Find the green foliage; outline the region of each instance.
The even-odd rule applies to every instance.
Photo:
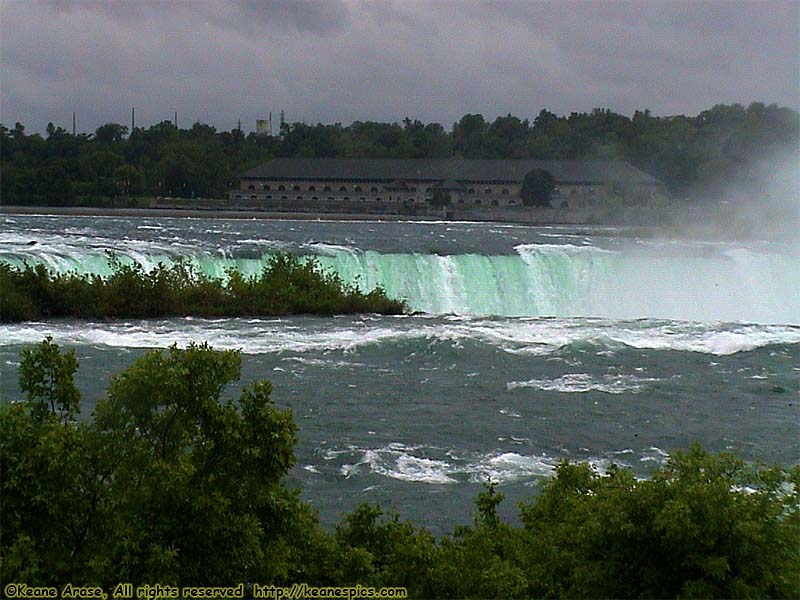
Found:
[[[72,274],[52,276],[42,264],[18,269],[0,261],[0,320],[7,321],[59,317],[100,318],[142,318],[192,315],[209,317],[220,316],[307,314],[342,314],[372,312],[387,314],[400,314],[406,310],[405,303],[389,299],[380,287],[364,294],[357,288],[345,285],[335,273],[324,272],[313,259],[302,259],[286,254],[275,254],[259,275],[247,278],[235,271],[230,271],[226,280],[208,278],[194,269],[189,262],[178,260],[170,267],[160,264],[148,273],[137,263],[124,263],[112,256],[108,260],[113,273],[108,277]]]
[[[525,206],[539,206],[546,207],[550,206],[550,200],[555,188],[555,180],[551,173],[542,169],[533,169],[525,175],[520,191],[520,198]]]
[[[322,532],[306,506],[280,482],[292,464],[296,435],[291,413],[276,410],[270,399],[271,386],[266,381],[245,387],[236,401],[221,398],[224,387],[239,378],[240,356],[236,351],[216,352],[204,345],[192,345],[186,350],[151,351],[111,382],[107,397],[98,403],[92,424],[60,426],[54,419],[39,420],[31,406],[16,404],[0,406],[0,429],[2,449],[2,580],[54,585],[68,581],[92,581],[108,585],[121,581],[206,584],[220,584],[233,581],[285,581],[291,576],[295,558],[295,543],[316,546]],[[56,369],[61,360],[57,347],[41,357],[23,354],[21,372],[38,359],[39,363],[51,358],[50,370]],[[65,404],[70,394],[56,401]]]
[[[627,161],[662,180],[673,194],[699,193],[720,195],[733,183],[754,192],[761,184],[757,169],[780,151],[796,152],[800,139],[800,119],[793,109],[755,102],[749,106],[717,105],[694,116],[655,117],[646,109],[628,117],[601,108],[562,117],[543,109],[532,122],[507,114],[489,122],[481,114],[466,114],[447,131],[440,124],[407,119],[401,124],[356,121],[347,127],[340,124],[286,124],[280,137],[245,135],[240,129],[218,133],[213,127],[196,122],[190,129],[178,129],[169,121],[128,132],[128,127],[113,122],[99,127],[94,135],[72,135],[50,123],[46,139],[37,134],[28,135],[18,122],[13,130],[0,125],[1,165],[0,193],[5,204],[126,204],[125,199],[142,194],[188,198],[225,196],[237,174],[275,156],[290,157],[538,159],[610,159]]]
[[[800,471],[796,466],[790,474],[780,469],[757,469],[727,455],[711,456],[695,445],[689,452],[677,452],[648,481],[637,481],[629,471],[614,469],[602,477],[585,465],[561,464],[544,493],[533,502],[522,507],[521,514],[529,549],[527,570],[531,580],[537,582],[532,594],[577,597],[745,597],[758,596],[791,597],[800,587],[800,511],[797,482]]]
[[[78,366],[74,350],[69,351],[62,354],[55,343],[48,337],[35,347],[23,350],[19,372],[19,387],[27,396],[33,414],[39,421],[53,416],[66,423],[78,413],[81,394],[72,381]]]
[[[451,203],[451,195],[448,191],[438,188],[433,191],[430,203],[432,206],[439,207],[449,206]]]
[[[633,597],[796,597],[800,584],[800,470],[750,465],[726,454],[710,456],[697,446],[675,454],[647,480],[637,480],[630,471],[613,467],[603,476],[584,464],[561,463],[541,494],[520,506],[521,528],[502,522],[496,512],[503,498],[491,483],[478,497],[475,522],[439,540],[375,506],[362,505],[328,534],[320,527],[316,513],[282,482],[292,464],[296,430],[291,414],[273,406],[269,382],[250,383],[235,399],[224,397],[227,387],[240,377],[241,357],[236,351],[217,352],[205,345],[151,351],[113,379],[92,420],[83,424],[51,416],[60,407],[78,407],[73,384],[74,354],[62,351],[49,339],[22,354],[19,382],[31,401],[0,404],[0,579],[39,586],[78,582],[110,586],[121,581],[219,586],[242,581],[276,584],[404,586],[414,598]]]

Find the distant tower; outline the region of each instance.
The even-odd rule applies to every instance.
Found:
[[[241,119],[239,119],[237,124],[237,128],[241,133]]]
[[[131,134],[132,134],[135,128],[135,107],[132,107],[131,112]]]
[[[175,111],[174,116],[174,124],[177,129],[178,127],[178,115],[177,111]]]
[[[285,111],[281,109],[280,118],[280,124],[279,135],[284,137],[285,133]]]
[[[260,119],[256,119],[256,134],[259,136],[264,136],[271,135],[271,129],[270,124],[268,120]]]
[[[75,111],[73,111],[72,118],[72,135],[75,136],[76,134],[76,115]]]

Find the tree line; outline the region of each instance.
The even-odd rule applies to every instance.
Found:
[[[709,455],[696,446],[676,453],[646,481],[639,480],[628,470],[612,466],[603,476],[584,464],[560,463],[540,494],[520,504],[520,526],[501,521],[496,510],[503,497],[491,483],[477,499],[473,522],[440,539],[371,505],[362,505],[329,532],[321,527],[317,514],[284,480],[295,459],[296,427],[291,414],[273,404],[269,381],[246,384],[235,398],[222,392],[241,375],[241,354],[200,345],[149,351],[112,380],[89,419],[77,419],[82,395],[72,381],[79,364],[73,351],[64,352],[50,339],[22,351],[18,384],[25,397],[0,403],[0,578],[4,585],[61,586],[66,584],[103,586],[107,594],[120,582],[182,586],[235,586],[270,585],[405,587],[412,598],[639,597],[796,597],[800,586],[800,468],[750,466],[730,455]]]
[[[624,160],[663,181],[673,196],[719,196],[732,185],[758,190],[765,172],[764,165],[782,151],[796,151],[800,143],[800,114],[789,108],[755,102],[746,107],[739,104],[717,105],[694,116],[653,116],[649,110],[636,111],[631,118],[603,108],[562,117],[543,109],[532,121],[507,114],[490,121],[480,114],[466,114],[448,130],[439,123],[407,119],[401,123],[355,122],[350,125],[286,123],[277,137],[244,133],[240,128],[219,132],[213,127],[199,122],[183,130],[167,120],[146,128],[107,123],[91,134],[74,135],[50,122],[44,136],[27,134],[24,125],[17,122],[12,130],[0,124],[0,193],[5,204],[107,204],[113,201],[134,203],[136,198],[159,196],[187,198],[224,197],[235,182],[237,174],[273,157],[532,159],[601,159]]]

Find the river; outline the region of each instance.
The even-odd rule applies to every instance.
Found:
[[[56,271],[108,273],[108,253],[148,268],[183,257],[209,275],[223,276],[230,267],[256,274],[276,250],[315,256],[321,266],[368,290],[379,284],[392,296],[405,298],[415,313],[407,316],[301,317],[262,319],[181,319],[84,322],[71,320],[0,325],[0,390],[4,399],[17,399],[16,373],[20,350],[50,334],[61,346],[75,348],[81,364],[77,380],[84,393],[83,416],[88,416],[110,378],[150,348],[206,341],[216,348],[239,348],[243,353],[243,381],[267,378],[273,382],[275,403],[292,410],[299,429],[297,463],[289,475],[329,527],[360,502],[375,502],[441,534],[472,519],[475,497],[489,478],[507,495],[500,514],[513,520],[517,502],[536,493],[561,459],[587,461],[602,471],[612,464],[628,466],[643,478],[674,450],[699,440],[709,451],[734,450],[746,459],[790,465],[800,461],[800,248],[789,242],[677,239],[623,228],[574,226],[536,227],[484,223],[273,221],[151,217],[90,217],[6,215],[0,240],[0,260],[43,264]]]

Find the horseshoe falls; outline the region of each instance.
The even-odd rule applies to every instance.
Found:
[[[513,519],[516,503],[536,493],[561,459],[586,461],[601,471],[616,463],[644,477],[674,451],[697,441],[711,451],[732,450],[749,460],[790,465],[800,463],[800,246],[795,241],[670,239],[655,231],[579,226],[535,227],[486,223],[273,221],[171,218],[155,215],[137,218],[2,215],[0,259],[18,266],[42,264],[57,272],[110,274],[109,256],[147,269],[181,260],[211,277],[225,277],[229,269],[257,274],[276,252],[290,252],[316,260],[321,267],[366,291],[380,285],[391,296],[405,299],[413,314],[398,316],[311,317],[32,322],[0,325],[0,402],[23,397],[16,383],[20,351],[48,335],[63,347],[76,349],[85,419],[113,376],[150,349],[205,341],[217,348],[242,351],[244,381],[271,379],[277,406],[291,409],[298,427],[297,464],[290,476],[330,525],[361,502],[376,502],[440,534],[472,520],[474,498],[490,478],[507,497],[500,514]]]
[[[503,256],[466,255],[442,256],[343,252],[319,258],[320,263],[350,283],[356,283],[366,289],[382,286],[392,297],[405,298],[414,310],[435,314],[522,316],[596,316],[625,319],[654,317],[687,320],[708,320],[800,323],[800,304],[794,299],[800,287],[800,260],[790,256],[757,254],[747,250],[727,250],[710,256],[683,254],[665,257],[646,252],[623,253],[568,245],[520,245],[517,255]]]
[[[654,317],[696,321],[746,321],[770,323],[800,323],[800,303],[795,299],[800,288],[800,259],[795,255],[742,248],[672,248],[654,247],[613,250],[567,244],[520,244],[509,255],[389,253],[315,243],[317,253],[307,254],[326,270],[337,274],[347,283],[367,291],[381,286],[392,297],[405,299],[413,311],[431,314],[561,317],[588,316],[627,319]],[[0,256],[15,265],[42,263],[55,272],[110,274],[109,254],[126,263],[137,263],[148,271],[160,263],[171,264],[180,256],[209,277],[224,278],[230,268],[252,276],[268,264],[270,253],[254,258],[186,254],[178,252],[150,254],[140,251],[51,253],[36,248]]]

